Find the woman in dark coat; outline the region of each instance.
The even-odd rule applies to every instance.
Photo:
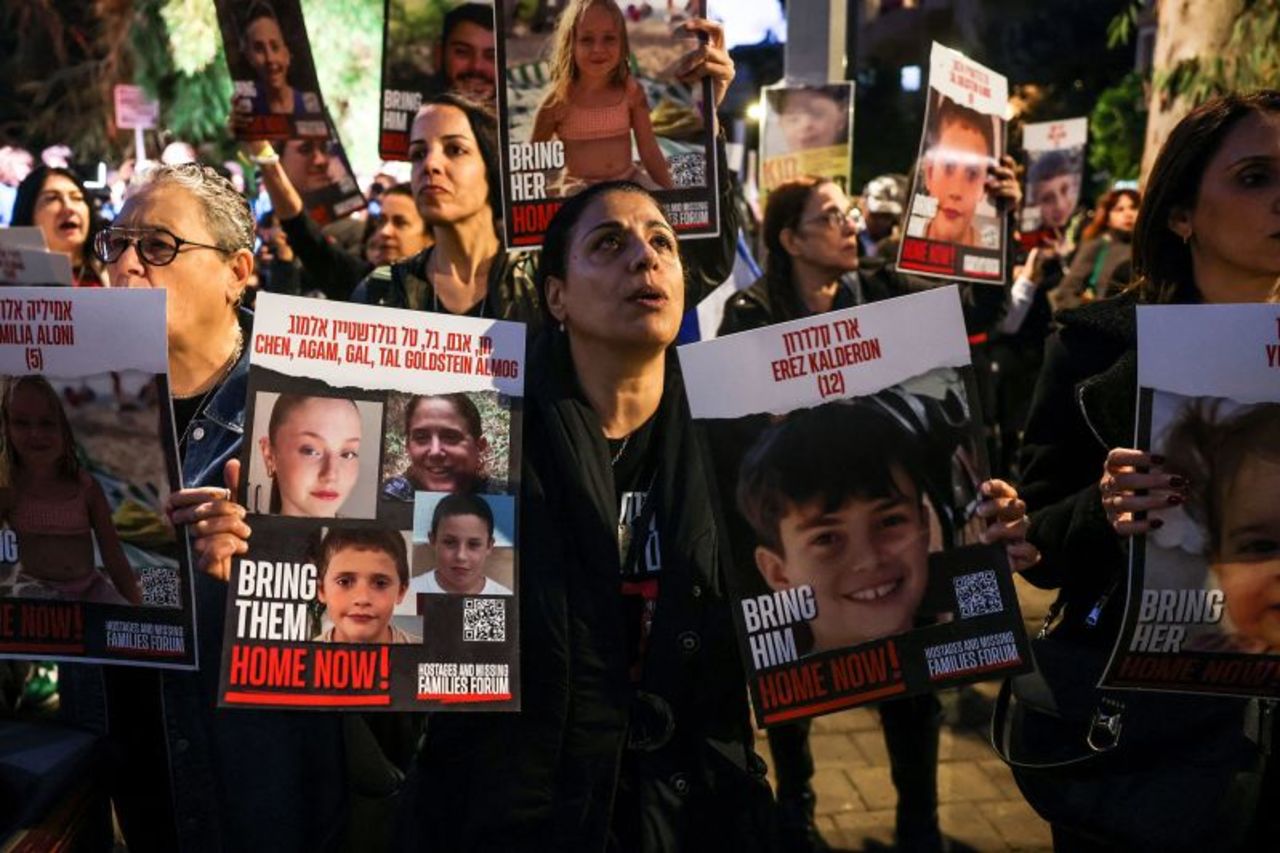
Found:
[[[549,317],[547,331],[534,344],[528,368],[521,502],[520,594],[522,710],[514,715],[435,715],[429,727],[416,793],[402,821],[411,840],[443,850],[770,850],[772,805],[763,762],[753,751],[743,674],[727,597],[721,544],[711,506],[708,461],[693,432],[671,344],[677,336],[684,303],[683,272],[674,232],[652,196],[634,184],[596,184],[565,203],[549,227],[537,283]]]
[[[1128,538],[1162,525],[1159,510],[1181,502],[1184,483],[1147,454],[1131,448],[1136,400],[1136,304],[1183,304],[1276,301],[1280,266],[1280,102],[1280,91],[1265,92],[1216,99],[1194,110],[1172,131],[1152,170],[1134,234],[1135,286],[1116,298],[1100,301],[1061,315],[1062,328],[1050,339],[1025,434],[1022,494],[1033,514],[1028,538],[1042,550],[1043,562],[1023,576],[1042,588],[1059,588],[1063,611],[1054,637],[1094,652],[1113,646],[1122,617]],[[1054,825],[1055,850],[1116,850],[1108,839],[1088,836],[1078,828]],[[1244,722],[1244,702],[1223,699],[1223,713]],[[1275,803],[1275,771],[1271,771],[1271,803]]]

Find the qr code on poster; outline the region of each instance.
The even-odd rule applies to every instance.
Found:
[[[464,601],[463,640],[467,642],[505,642],[505,600],[498,598],[469,598]]]
[[[959,614],[961,619],[1002,612],[1004,608],[995,572],[990,569],[958,576],[953,579],[959,610]]]
[[[179,577],[177,569],[164,566],[154,566],[138,568],[139,579],[142,592],[143,604],[150,606],[176,608],[181,607]]]

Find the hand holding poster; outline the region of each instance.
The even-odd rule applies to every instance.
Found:
[[[762,726],[1029,669],[1025,637],[1003,547],[975,546],[979,525],[974,513],[986,465],[980,427],[972,405],[972,370],[957,290],[951,287],[785,323],[680,348],[679,352],[692,414],[710,434],[731,545],[730,591],[757,718]],[[723,380],[727,374],[742,378],[729,393]]]
[[[1185,499],[1148,514],[1162,525],[1133,542],[1125,621],[1103,683],[1112,687],[1280,698],[1280,561],[1275,546],[1280,534],[1280,310],[1274,304],[1194,306],[1138,306],[1138,395],[1137,446],[1163,457],[1158,472],[1183,478]]]
[[[195,663],[190,564],[186,538],[177,536],[164,515],[165,498],[180,482],[169,395],[163,291],[40,288],[0,289],[0,615],[0,656],[32,656],[190,668]]]
[[[1078,118],[1024,125],[1023,146],[1027,153],[1027,183],[1020,223],[1021,232],[1032,232],[1042,229],[1058,234],[1063,232],[1078,207],[1084,164],[1084,151],[1088,130],[1088,119]]]
[[[390,160],[407,160],[410,125],[424,97],[444,92],[454,92],[491,108],[495,105],[496,79],[496,56],[493,2],[468,0],[386,0],[383,41],[382,104],[379,144],[380,157]]]
[[[519,453],[510,440],[519,434],[525,328],[518,324],[265,294],[257,302],[251,361],[241,497],[254,533],[247,554],[233,561],[219,703],[229,706],[441,710],[518,708],[518,614],[516,609],[515,498]]]
[[[1004,118],[1008,103],[1006,78],[935,42],[931,52],[928,104],[905,233],[899,251],[898,270],[957,281],[1002,282],[1007,227],[1004,217],[985,188],[989,169],[998,164],[1004,152]]]
[[[232,122],[238,139],[326,138],[329,132],[299,0],[215,0],[226,58],[235,89]]]
[[[502,3],[497,8],[499,63],[503,71],[498,88],[503,179],[505,244],[511,251],[541,246],[544,229],[564,199],[593,183],[626,179],[652,190],[679,236],[710,236],[718,233],[719,220],[714,132],[714,101],[709,77],[692,90],[675,79],[684,54],[698,45],[695,39],[681,38],[677,20],[660,7],[639,21],[628,20],[614,0],[571,0],[560,14],[556,28],[541,32],[517,35],[513,19]],[[689,0],[684,14],[702,17],[706,0]],[[589,53],[575,46],[588,38],[600,46]]]
[[[761,127],[760,203],[763,210],[768,192],[783,183],[807,175],[832,179],[848,194],[852,159],[853,83],[843,82],[817,86],[770,86],[763,89],[764,114]]]

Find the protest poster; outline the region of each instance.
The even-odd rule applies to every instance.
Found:
[[[454,92],[493,109],[495,104],[497,62],[494,34],[493,2],[475,2],[471,0],[385,0],[379,153],[384,160],[407,160],[411,123],[424,98],[444,92]]]
[[[730,552],[729,592],[757,721],[766,726],[872,702],[1025,671],[1031,662],[1004,548],[976,544],[982,524],[974,515],[987,468],[972,367],[957,288],[951,286],[692,344],[678,349],[692,416],[709,438]]]
[[[0,293],[0,657],[31,657],[183,668],[195,667],[191,565],[186,537],[177,535],[165,517],[164,502],[180,479],[169,393],[164,292],[160,291],[14,287]]]
[[[807,175],[833,180],[848,195],[852,165],[853,82],[839,82],[818,86],[793,86],[779,84],[762,88],[763,102],[759,184],[761,209],[766,205],[768,193],[781,184]]]
[[[140,85],[116,84],[113,88],[113,98],[115,125],[120,129],[154,129],[159,116],[160,108],[158,100],[148,98]]]
[[[1280,499],[1280,306],[1265,304],[1138,307],[1138,404],[1135,446],[1164,458],[1160,470],[1186,479],[1184,502],[1147,513],[1160,527],[1132,542],[1124,623],[1102,684],[1113,688],[1280,698]]]
[[[365,208],[366,202],[359,188],[335,126],[329,121],[329,135],[328,139],[312,138],[278,140],[274,144],[282,168],[301,197],[307,215],[321,226]]]
[[[1004,153],[1005,117],[1008,101],[1006,78],[951,49],[934,42],[931,53],[928,101],[905,232],[899,248],[898,270],[948,280],[1002,283],[1007,235],[1006,220],[985,188],[989,169],[997,164]]]
[[[378,710],[514,710],[519,709],[516,535],[515,520],[525,327],[519,324],[263,293],[257,303],[250,361],[240,500],[253,530],[247,554],[232,561],[219,700],[226,707],[348,708]]]
[[[237,138],[242,140],[324,138],[330,134],[299,0],[214,0],[226,58],[234,90],[231,122]]]
[[[678,37],[677,26],[684,17],[705,15],[705,0],[689,0],[682,11],[657,6],[638,20],[625,15],[616,3],[575,0],[561,10],[556,26],[538,30],[516,26],[518,19],[501,4],[497,5],[499,134],[503,176],[504,242],[510,252],[540,247],[546,227],[564,199],[591,184],[615,180],[630,180],[653,191],[679,237],[704,237],[717,235],[719,219],[716,166],[714,101],[709,78],[692,89],[674,78],[680,56],[698,44],[698,37]],[[574,34],[599,42],[598,51],[584,67],[575,57]]]
[[[1084,166],[1084,152],[1088,131],[1088,119],[1082,118],[1028,124],[1023,127],[1023,147],[1027,155],[1027,175],[1023,206],[1020,216],[1020,232],[1027,233],[1044,231],[1061,236],[1078,207]]]
[[[32,227],[12,227],[0,229],[0,286],[69,286],[73,284],[71,260],[65,253],[49,251],[41,228]]]

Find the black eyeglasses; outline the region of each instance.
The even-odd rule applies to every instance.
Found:
[[[173,262],[184,246],[211,249],[228,255],[234,251],[218,246],[186,240],[163,228],[136,228],[109,227],[95,234],[93,249],[96,257],[105,263],[114,263],[130,246],[134,247],[143,263],[149,266],[164,266]]]
[[[806,223],[820,223],[834,229],[839,229],[847,222],[852,224],[858,230],[862,229],[862,214],[856,206],[852,206],[845,210],[832,209],[802,221]]]

